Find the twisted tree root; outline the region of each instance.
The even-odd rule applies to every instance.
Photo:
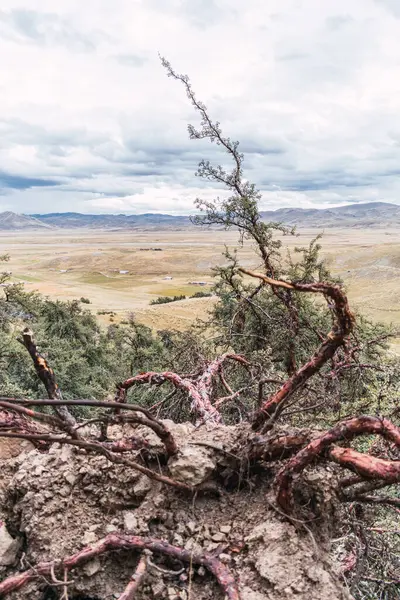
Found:
[[[181,376],[175,373],[167,371],[158,373],[154,372],[141,373],[126,380],[118,384],[115,397],[115,401],[122,404],[126,402],[126,395],[129,388],[133,386],[147,383],[155,385],[161,385],[168,381],[177,389],[179,389],[187,393],[192,402],[192,410],[201,420],[217,424],[222,422],[222,417],[220,413],[217,409],[217,404],[213,405],[211,401],[213,379],[218,375],[221,375],[224,362],[228,360],[235,361],[247,368],[251,365],[243,356],[231,353],[226,353],[221,356],[208,363],[202,373],[198,375],[196,380],[192,381],[186,376]],[[117,408],[115,414],[119,414],[119,408]]]
[[[20,589],[39,576],[46,576],[55,570],[69,571],[87,562],[95,557],[116,549],[150,550],[155,553],[167,555],[189,564],[201,565],[208,569],[215,577],[227,600],[240,600],[239,590],[233,575],[226,565],[221,562],[216,555],[208,552],[198,553],[175,546],[159,539],[121,534],[110,534],[95,544],[88,546],[71,556],[59,561],[52,561],[40,563],[25,572],[11,576],[0,583],[0,598],[4,598],[9,593]],[[131,597],[127,596],[125,600]]]
[[[357,436],[365,434],[379,434],[400,448],[400,428],[393,424],[387,419],[368,416],[361,416],[339,423],[333,428],[311,442],[288,461],[279,474],[277,479],[278,487],[277,499],[280,506],[287,512],[291,512],[293,502],[291,490],[291,484],[295,474],[299,473],[326,450],[336,442],[343,440],[349,441]],[[328,457],[346,468],[350,469],[367,478],[385,480],[389,484],[400,480],[400,462],[378,459],[367,454],[363,454],[349,448],[334,447],[329,450]]]
[[[118,385],[115,400],[120,403],[126,402],[126,393],[129,388],[135,385],[147,383],[160,385],[168,380],[176,389],[180,389],[186,392],[189,396],[192,402],[192,411],[201,418],[209,422],[222,423],[222,418],[219,412],[211,403],[206,386],[200,386],[186,378],[182,377],[175,373],[167,371],[162,373],[150,372],[144,373],[130,378]]]
[[[281,410],[288,399],[299,389],[304,385],[307,380],[320,370],[325,363],[334,356],[338,348],[342,345],[354,326],[354,317],[350,310],[347,297],[339,287],[331,284],[323,283],[306,284],[276,280],[259,273],[241,268],[239,270],[245,274],[258,279],[271,286],[295,291],[322,294],[331,300],[335,316],[335,321],[330,332],[326,336],[317,350],[308,362],[299,369],[284,383],[280,389],[266,400],[261,406],[260,410],[256,413],[253,428],[260,429],[268,419]]]

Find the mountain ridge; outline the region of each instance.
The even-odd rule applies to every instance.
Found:
[[[290,226],[308,227],[312,228],[339,227],[385,227],[389,226],[400,227],[400,205],[383,202],[371,202],[373,203],[353,204],[326,209],[310,208],[284,208],[273,211],[261,211],[262,220],[280,222]],[[52,213],[44,215],[37,214],[31,215],[47,223],[64,228],[73,227],[77,225],[90,228],[100,227],[111,228],[143,228],[150,229],[187,227],[191,225],[190,217],[164,214],[147,213],[139,215],[83,215],[79,213]]]
[[[192,225],[190,217],[186,215],[180,216],[161,213],[147,213],[130,215],[120,214],[86,214],[74,212],[67,212],[20,214],[7,211],[0,214],[0,231],[13,231],[33,229],[94,229],[117,230],[125,229],[140,230],[177,229],[187,228]],[[383,202],[371,202],[373,203],[353,204],[326,209],[289,207],[270,211],[261,211],[262,218],[266,221],[280,222],[290,226],[296,225],[303,228],[315,228],[350,227],[359,228],[372,227],[376,228],[387,227],[400,227],[400,205]]]
[[[371,203],[354,204],[324,209],[319,209],[285,208],[274,211],[262,211],[261,214],[264,220],[272,220],[285,223],[287,225],[303,227],[373,227],[400,226],[400,205],[382,202],[373,202]]]
[[[6,230],[4,231],[15,230],[38,229],[51,229],[52,226],[43,222],[37,218],[33,216],[15,213],[11,211],[7,211],[0,213],[0,230]]]

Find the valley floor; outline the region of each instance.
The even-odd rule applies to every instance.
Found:
[[[134,312],[141,321],[155,328],[185,328],[196,316],[205,317],[213,298],[188,299],[168,305],[149,306],[150,300],[167,295],[191,295],[200,290],[208,290],[213,280],[211,268],[223,262],[224,243],[233,248],[237,241],[237,233],[193,228],[177,231],[167,230],[156,232],[75,230],[15,232],[0,232],[0,254],[9,253],[10,259],[4,268],[12,272],[13,281],[23,281],[28,288],[56,298],[67,299],[86,297],[92,302],[88,306],[95,312],[110,311],[116,314],[101,314],[104,323],[123,318],[127,312]],[[400,306],[398,301],[400,289],[400,229],[328,229],[322,239],[323,253],[334,274],[341,276],[346,285],[352,306],[360,309],[374,319],[400,325]],[[290,249],[307,244],[320,231],[300,229],[298,237],[285,237],[282,242]],[[249,245],[240,250],[241,263],[245,266],[257,267],[257,261]]]

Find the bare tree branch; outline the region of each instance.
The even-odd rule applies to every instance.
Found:
[[[50,367],[45,359],[38,351],[33,336],[33,332],[28,328],[23,330],[21,342],[28,351],[33,361],[35,369],[40,379],[44,385],[48,394],[49,399],[55,399],[62,400],[62,396],[61,391],[56,381],[54,372]],[[78,439],[79,435],[75,432],[76,421],[72,414],[71,414],[65,406],[61,405],[54,408],[57,415],[64,425],[64,429],[74,437]]]
[[[139,414],[130,417],[130,421],[147,426],[155,432],[165,445],[167,454],[171,456],[176,454],[178,450],[174,437],[167,427],[153,416],[150,411],[138,405],[128,404],[122,405],[116,402],[110,402],[81,399],[68,400],[52,399],[47,400],[43,399],[28,399],[6,398],[0,397],[0,406],[4,403],[18,408],[18,405],[33,406],[51,406],[55,407],[64,406],[86,406],[102,408],[117,408],[140,413],[143,413],[143,417]],[[75,432],[80,426],[76,424],[71,435]],[[38,415],[41,413],[34,413]],[[40,418],[37,419],[46,420]]]

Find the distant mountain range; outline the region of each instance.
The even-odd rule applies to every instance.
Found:
[[[191,226],[190,217],[151,213],[136,215],[111,214],[93,215],[69,212],[65,213],[59,213],[20,215],[9,211],[0,213],[0,230],[12,231],[32,229],[76,229],[80,228],[116,230],[127,229],[141,230],[182,229]],[[290,208],[279,209],[275,211],[265,211],[261,213],[265,221],[281,222],[287,225],[296,225],[302,228],[315,228],[352,227],[361,228],[400,227],[400,205],[381,202],[354,204],[328,209],[312,209]]]
[[[373,203],[355,204],[326,209],[312,209],[290,208],[279,209],[275,211],[265,211],[261,213],[264,221],[272,221],[281,222],[287,225],[296,225],[300,227],[320,228],[341,227],[357,227],[361,228],[370,227],[396,227],[400,226],[400,205],[395,205],[390,203],[378,202]]]
[[[108,229],[150,229],[178,227],[191,225],[189,216],[176,216],[165,214],[158,214],[150,213],[135,215],[113,214],[94,215],[69,212],[67,213],[34,214],[30,216],[37,219],[49,226],[67,229],[75,228]]]

